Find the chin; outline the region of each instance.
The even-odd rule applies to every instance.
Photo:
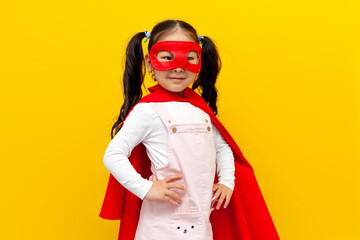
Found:
[[[174,92],[181,92],[186,88],[169,87],[171,88],[168,88],[169,91]]]
[[[172,92],[181,92],[185,89],[171,89],[173,90],[169,90]]]

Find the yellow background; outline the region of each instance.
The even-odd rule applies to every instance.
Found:
[[[122,104],[121,81],[124,50],[130,37],[137,32],[151,29],[156,23],[169,18],[182,19],[193,25],[199,34],[211,37],[217,44],[224,64],[218,79],[220,119],[232,134],[246,158],[252,165],[280,237],[285,240],[360,239],[359,125],[360,100],[359,55],[359,9],[356,1],[328,0],[208,1],[58,1],[37,1],[3,1],[0,6],[1,34],[0,56],[1,102],[1,174],[1,224],[0,239],[116,239],[120,221],[109,221],[98,218],[109,174],[102,161],[104,152],[110,140],[110,130]],[[154,84],[146,75],[147,87]]]

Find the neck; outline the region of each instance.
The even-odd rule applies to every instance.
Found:
[[[177,92],[170,91],[164,88],[159,84],[156,85],[152,87],[157,88],[159,88],[171,93],[173,93],[183,97],[185,97],[186,93],[185,93],[187,89],[186,87],[184,90]]]

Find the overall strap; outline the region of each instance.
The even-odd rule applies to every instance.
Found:
[[[210,119],[209,115],[199,108],[198,109],[198,110],[200,114],[202,119],[202,123],[210,123]]]
[[[168,129],[174,122],[175,124],[175,121],[173,117],[170,113],[166,108],[163,102],[149,102],[150,106],[156,111],[159,117]]]

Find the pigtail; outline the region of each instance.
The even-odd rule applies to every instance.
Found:
[[[219,73],[221,68],[221,60],[217,49],[215,45],[211,39],[205,36],[201,39],[202,47],[202,58],[201,69],[197,80],[193,84],[192,89],[194,90],[199,87],[202,97],[212,110],[216,116],[217,114],[217,104],[216,106],[217,98],[217,90],[215,84]]]
[[[142,47],[142,40],[145,36],[145,32],[139,32],[132,37],[129,42],[126,51],[126,57],[125,68],[123,76],[123,86],[124,102],[120,110],[119,116],[117,120],[112,127],[111,132],[111,138],[113,138],[120,129],[122,125],[125,118],[134,105],[139,102],[142,97],[142,86],[144,78],[146,72],[145,68],[143,52]],[[115,129],[115,135],[113,133]]]

